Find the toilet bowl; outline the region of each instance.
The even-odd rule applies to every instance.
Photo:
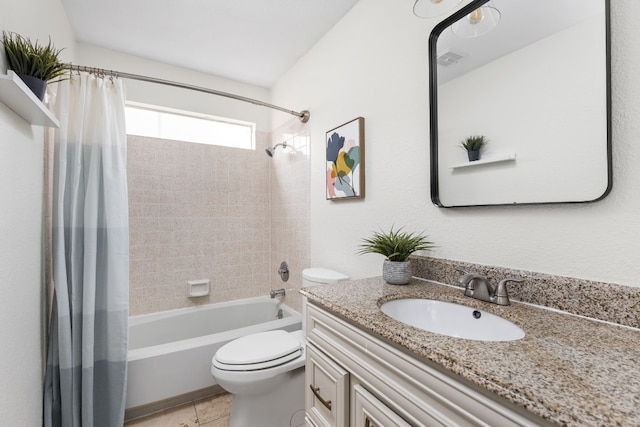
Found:
[[[229,427],[259,426],[264,427],[298,427],[304,425],[304,391],[305,339],[304,329],[292,332],[276,330],[247,335],[222,346],[212,358],[211,373],[221,387],[234,395],[230,418]],[[303,286],[312,286],[346,280],[347,276],[330,270],[313,268],[303,270]]]
[[[304,348],[304,335],[302,331],[288,332],[281,330],[275,330],[248,335],[233,341],[220,348],[212,359],[211,373],[221,387],[234,395],[229,427],[257,426],[274,427],[297,427],[304,424],[304,400],[303,396],[305,355]]]

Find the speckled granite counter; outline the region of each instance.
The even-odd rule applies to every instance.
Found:
[[[511,306],[503,307],[465,297],[462,289],[416,279],[406,286],[387,285],[381,278],[371,278],[330,285],[304,288],[302,292],[312,301],[355,325],[405,349],[419,358],[430,361],[559,425],[576,426],[640,426],[640,330],[618,326],[514,302]],[[378,304],[398,298],[424,298],[455,302],[496,314],[514,322],[525,331],[526,335],[522,340],[507,342],[483,342],[448,337],[408,326],[383,315]]]

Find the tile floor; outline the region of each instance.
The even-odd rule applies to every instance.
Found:
[[[228,427],[230,413],[232,401],[232,395],[225,393],[195,401],[142,418],[125,423],[125,427]]]

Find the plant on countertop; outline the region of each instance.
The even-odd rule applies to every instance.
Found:
[[[460,146],[469,152],[478,151],[485,145],[489,142],[484,135],[474,135],[466,138],[462,141]]]
[[[384,255],[386,258],[383,263],[382,277],[388,283],[394,285],[405,285],[410,283],[412,276],[410,263],[408,257],[413,253],[420,250],[430,250],[434,247],[433,243],[429,241],[426,235],[407,232],[403,231],[403,226],[395,231],[393,225],[388,232],[374,232],[372,238],[364,238],[360,248],[359,254],[374,253]]]
[[[360,246],[359,254],[374,253],[384,255],[389,261],[396,262],[402,262],[407,261],[408,257],[413,253],[420,250],[430,250],[434,247],[433,243],[429,241],[426,235],[407,232],[403,231],[404,226],[395,231],[393,225],[388,232],[374,232],[372,238],[363,238],[363,242]]]

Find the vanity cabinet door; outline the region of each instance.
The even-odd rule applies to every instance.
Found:
[[[306,348],[307,354],[306,359],[305,404],[307,416],[317,427],[348,427],[349,401],[349,373],[327,356],[312,346],[308,344]]]
[[[352,427],[412,427],[410,425],[362,386],[358,384],[353,387],[352,392],[354,396],[354,411],[355,425]]]

